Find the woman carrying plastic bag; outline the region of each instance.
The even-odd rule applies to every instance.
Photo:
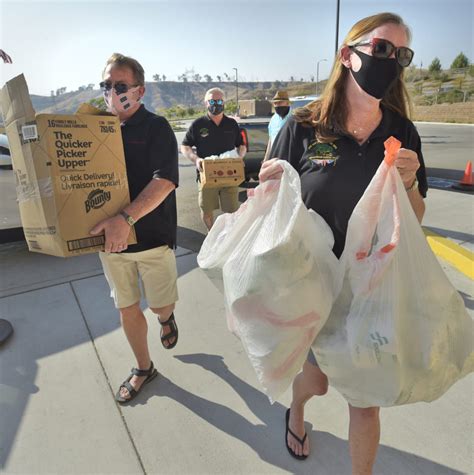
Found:
[[[335,238],[334,252],[339,258],[344,248],[349,219],[384,158],[384,141],[393,135],[402,142],[402,147],[396,154],[394,164],[401,179],[403,188],[397,192],[406,194],[405,198],[420,223],[424,213],[427,183],[420,138],[412,122],[408,119],[409,99],[403,80],[403,69],[411,64],[414,52],[409,48],[411,33],[398,14],[382,13],[361,20],[352,27],[339,50],[322,96],[303,109],[296,110],[280,132],[272,149],[271,156],[289,161],[300,174],[303,200],[307,207],[321,215],[330,226]],[[326,394],[328,386],[328,378],[318,364],[335,367],[348,368],[337,364],[336,356],[326,344],[322,363],[311,352],[302,372],[294,379],[292,407],[287,411],[285,441],[290,455],[303,460],[309,455],[309,443],[304,426],[304,409],[306,402],[314,396]],[[353,473],[362,474],[372,473],[380,436],[379,407],[375,403],[370,407],[358,407],[349,403],[349,442]],[[347,282],[315,344],[331,337],[336,347],[348,347],[345,323],[334,320],[334,314],[347,317],[353,293],[350,284],[358,285],[357,273],[352,273],[352,282]],[[279,160],[273,159],[262,164],[261,181],[281,176]],[[343,378],[347,386],[355,384],[363,390],[363,381],[358,381],[348,370]],[[366,222],[362,227],[364,242],[374,234]],[[352,355],[357,352],[356,345],[362,340],[354,338]],[[380,336],[375,332],[369,338],[377,340]],[[368,252],[367,248],[356,251]],[[338,382],[342,388],[342,377]]]
[[[300,180],[296,171],[287,163],[283,162],[284,173],[281,181],[264,183],[256,188],[253,194],[236,213],[219,216],[204,243],[198,256],[198,262],[201,268],[209,270],[212,280],[223,279],[229,329],[240,337],[248,356],[267,395],[272,401],[286,390],[302,367],[314,339],[324,324],[340,288],[339,262],[331,251],[334,241],[331,230],[321,217],[306,208],[302,202]]]

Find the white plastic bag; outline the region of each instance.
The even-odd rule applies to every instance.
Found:
[[[332,250],[334,240],[331,229],[320,216],[306,208],[301,199],[300,180],[296,171],[287,162],[281,161],[284,171],[281,181],[268,181],[257,187],[253,196],[246,201],[235,214],[219,216],[204,243],[198,256],[199,266],[212,271],[222,267],[229,328],[238,334],[261,383],[267,395],[273,400],[284,392],[301,369],[313,340],[327,319],[333,302],[340,289],[339,263]]]
[[[474,370],[473,323],[466,310],[461,297],[449,281],[430,248],[414,213],[396,168],[384,160],[352,214],[349,222],[345,248],[341,260],[345,273],[343,289],[334,305],[326,326],[316,340],[314,347],[318,364],[329,380],[353,406],[361,407],[402,405],[419,401],[432,401],[445,393],[452,384]]]

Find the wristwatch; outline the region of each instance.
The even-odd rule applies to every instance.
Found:
[[[418,188],[419,183],[416,177],[415,178],[412,184],[407,188],[406,189],[407,192],[410,192]]]
[[[119,213],[125,220],[130,226],[133,226],[136,222],[130,215],[123,210],[122,209]]]

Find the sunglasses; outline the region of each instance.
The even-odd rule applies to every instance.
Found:
[[[208,101],[210,105],[223,105],[224,103],[225,102],[221,99],[213,100],[215,99],[211,99]]]
[[[414,51],[407,47],[396,47],[394,44],[387,40],[378,38],[374,38],[368,41],[364,41],[350,45],[348,47],[352,49],[359,46],[371,46],[371,52],[373,57],[385,59],[390,57],[395,51],[395,57],[399,65],[403,67],[408,67],[411,63],[414,55]]]
[[[132,85],[130,86],[124,83],[117,83],[113,84],[112,82],[108,81],[102,81],[99,85],[102,91],[109,91],[113,88],[116,92],[118,94],[122,94],[126,93],[130,89],[134,87],[138,86],[138,84]]]

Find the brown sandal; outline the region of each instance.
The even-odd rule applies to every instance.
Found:
[[[170,328],[171,331],[167,334],[163,336],[163,327],[161,330],[160,336],[162,344],[165,349],[171,349],[175,347],[177,343],[178,339],[178,330],[173,312],[166,322],[161,322],[158,318],[158,321],[162,327],[166,326]],[[171,341],[174,337],[175,339],[172,343]],[[164,344],[167,342],[167,345]]]

